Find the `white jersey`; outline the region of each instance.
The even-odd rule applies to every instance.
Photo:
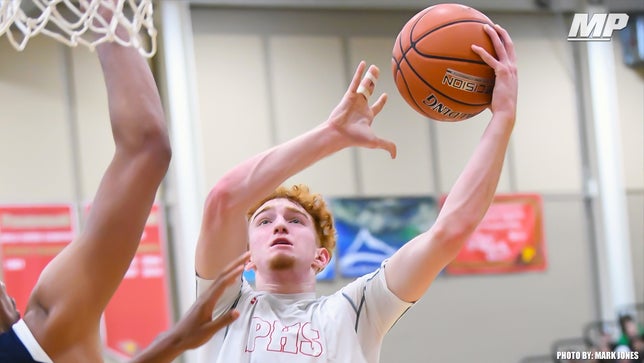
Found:
[[[54,363],[37,341],[29,328],[23,320],[19,319],[12,327],[12,329],[19,341],[30,355],[32,360],[35,362],[46,363]],[[15,347],[16,349],[20,349],[20,347]]]
[[[235,307],[240,313],[240,317],[227,328],[220,330],[212,339],[199,349],[199,363],[234,363],[315,362],[378,363],[383,337],[412,304],[402,301],[389,290],[384,278],[384,262],[382,267],[373,273],[360,277],[332,295],[316,298],[315,293],[285,294],[274,294],[254,290],[247,281],[227,289],[218,302],[213,313],[214,318]],[[197,277],[197,291],[202,294],[213,281]]]

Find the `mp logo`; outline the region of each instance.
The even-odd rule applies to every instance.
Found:
[[[589,13],[575,13],[571,25],[567,40],[572,41],[610,41],[614,32],[625,28],[628,22],[629,15],[625,13],[598,13],[594,14],[589,18]]]

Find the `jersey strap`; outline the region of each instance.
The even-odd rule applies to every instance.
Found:
[[[46,363],[53,363],[53,361],[42,348],[36,340],[26,324],[21,318],[17,323],[14,324],[12,328],[17,336],[24,345],[31,355],[33,359],[39,362]]]

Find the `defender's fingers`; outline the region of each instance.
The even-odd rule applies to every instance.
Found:
[[[226,266],[221,274],[225,274],[229,271],[233,269],[240,264],[243,265],[249,260],[250,256],[250,251],[246,251]]]
[[[215,320],[211,321],[206,324],[206,329],[212,333],[216,332],[222,328],[230,324],[236,320],[240,315],[239,311],[233,309],[224,314]]]
[[[238,279],[238,277],[243,271],[244,265],[251,253],[247,251],[241,255],[229,264],[216,280],[211,285],[200,297],[207,300],[209,304],[214,304],[219,298],[226,288]]]
[[[234,282],[238,280],[238,276],[243,272],[243,265],[239,264],[220,276],[209,288],[204,296],[209,302],[214,304],[219,298],[223,293],[226,288]]]
[[[227,271],[220,276],[215,283],[219,283],[225,287],[229,285],[233,282],[237,280],[238,276],[243,272],[244,266],[243,264],[237,264],[236,266],[232,266],[232,268]]]

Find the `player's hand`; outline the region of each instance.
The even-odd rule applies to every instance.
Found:
[[[328,121],[332,127],[338,131],[350,146],[358,146],[370,148],[377,148],[385,150],[389,152],[393,159],[396,155],[396,146],[393,142],[381,138],[376,135],[371,127],[375,118],[383,108],[387,99],[387,95],[383,93],[378,98],[372,105],[369,105],[369,96],[374,92],[375,84],[380,72],[376,65],[371,65],[364,78],[363,75],[367,64],[363,61],[358,66],[349,87],[340,102],[332,112]]]
[[[472,45],[472,50],[478,54],[495,72],[495,84],[490,109],[494,115],[503,115],[508,117],[509,119],[514,120],[516,115],[516,110],[518,87],[518,81],[515,50],[513,43],[507,31],[497,24],[493,27],[485,24],[484,29],[490,38],[494,46],[497,57],[496,59],[484,49],[476,45]]]

